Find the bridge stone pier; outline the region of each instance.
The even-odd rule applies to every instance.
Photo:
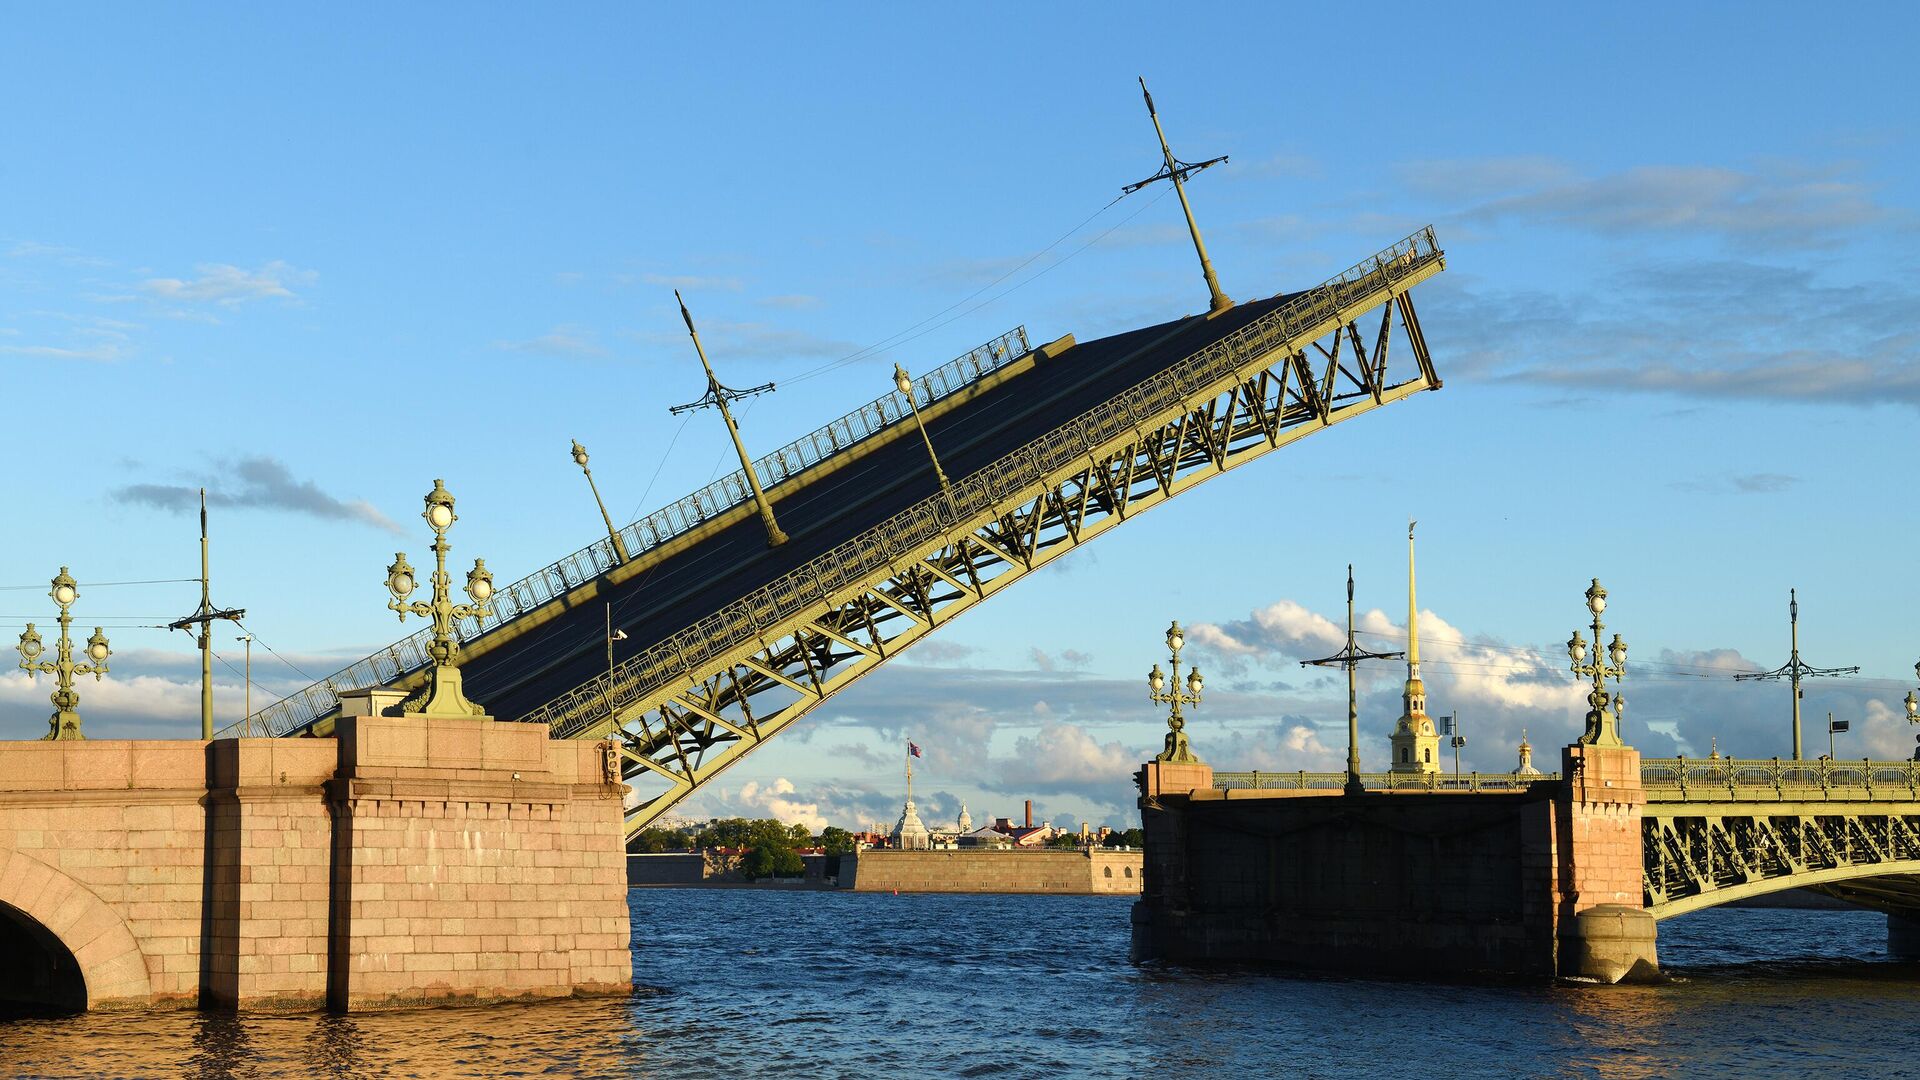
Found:
[[[334,738],[195,741],[0,742],[0,999],[74,1009],[167,1006],[273,1010],[356,1009],[629,991],[631,972],[618,760],[605,743],[550,741],[544,728],[481,718],[361,715],[343,717]]]
[[[1144,891],[1134,913],[1136,958],[1190,962],[1256,963],[1419,976],[1587,977],[1610,983],[1657,974],[1654,917],[1643,908],[1641,836],[1643,806],[1639,754],[1632,749],[1574,745],[1563,750],[1563,779],[1513,780],[1496,790],[1386,789],[1350,796],[1333,789],[1217,787],[1210,766],[1151,762],[1138,773],[1146,845]]]

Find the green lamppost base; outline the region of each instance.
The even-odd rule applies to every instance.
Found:
[[[85,738],[81,731],[81,720],[78,714],[69,710],[59,710],[50,717],[50,732],[42,741],[70,740],[83,742]]]

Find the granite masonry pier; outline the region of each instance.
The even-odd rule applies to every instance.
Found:
[[[1149,762],[1138,775],[1145,837],[1145,890],[1133,913],[1136,957],[1189,962],[1247,963],[1440,978],[1492,975],[1527,978],[1575,976],[1609,982],[1650,977],[1657,972],[1653,916],[1643,910],[1639,754],[1630,748],[1575,745],[1563,750],[1563,780],[1540,780],[1510,792],[1282,790],[1216,789],[1207,765]]]
[[[335,738],[195,741],[0,742],[0,999],[84,1009],[166,1006],[262,1010],[357,1009],[630,991],[631,971],[620,783],[607,744],[548,740],[546,729],[480,718],[362,715],[342,717]]]
[[[839,887],[861,892],[1026,893],[1138,895],[1141,889],[1142,852],[1097,849],[1020,851],[868,849],[842,857]]]

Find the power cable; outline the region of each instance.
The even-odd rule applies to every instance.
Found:
[[[1046,275],[1125,225],[1164,198],[1167,188],[1133,212],[1071,252],[1023,280],[964,310],[925,328],[919,332],[890,343],[889,348],[906,344],[990,305]],[[784,381],[788,383],[797,382],[823,374],[865,357],[863,351]]]
[[[1129,194],[1125,192],[1088,216],[1048,244],[1000,275],[961,299],[907,327],[843,357],[784,380],[789,383],[802,381],[864,357],[891,345],[905,343],[896,340],[963,305],[1018,273],[1071,237],[1123,199]]]
[[[680,424],[676,429],[665,450],[662,454],[647,485],[635,506],[628,516],[630,521],[637,521],[641,510],[659,478],[667,461],[691,417],[691,412],[682,416]]]
[[[273,656],[302,677],[308,679],[310,683],[316,683],[320,681],[307,673],[275,650],[250,627],[236,620],[236,624],[246,633],[250,635],[265,648]]]
[[[135,581],[107,582],[96,582],[82,581],[77,583],[77,587],[82,589],[99,587],[130,586],[177,583],[198,583],[198,578],[191,579],[155,579]],[[0,586],[0,591],[17,591],[43,589],[48,587],[44,584],[37,585],[18,585]]]

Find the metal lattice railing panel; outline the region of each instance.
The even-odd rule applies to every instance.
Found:
[[[220,737],[255,734],[283,736],[335,710],[339,692],[388,684],[427,665],[432,629],[424,628],[384,650],[364,658],[220,731]],[[455,624],[463,644],[541,608],[620,564],[610,539],[601,539],[500,590],[488,616]],[[770,488],[884,431],[910,415],[904,396],[896,390],[753,462],[763,487]],[[737,470],[619,530],[631,557],[637,557],[697,528],[752,497],[743,471]],[[913,380],[923,408],[965,389],[1031,351],[1026,330],[1022,325]]]
[[[1748,759],[1715,758],[1695,759],[1643,759],[1640,773],[1649,802],[1708,802],[1887,801],[1920,802],[1920,761]]]
[[[1369,790],[1421,790],[1451,792],[1469,792],[1526,791],[1535,783],[1557,781],[1559,774],[1468,773],[1458,774],[1440,772],[1422,773],[1361,772],[1362,785]],[[1213,773],[1213,786],[1218,789],[1275,790],[1343,790],[1347,777],[1346,772],[1257,771]]]

